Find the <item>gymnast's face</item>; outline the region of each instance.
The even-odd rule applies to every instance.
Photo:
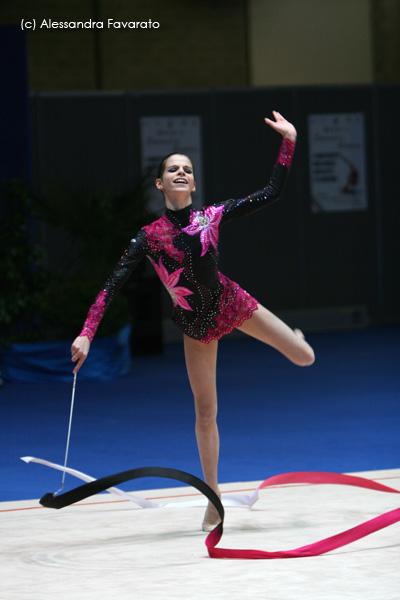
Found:
[[[174,154],[165,159],[164,168],[160,177],[156,179],[155,183],[157,188],[163,192],[167,207],[177,209],[182,208],[191,202],[191,193],[195,191],[196,185],[194,178],[194,170],[191,160],[186,155],[178,154]]]

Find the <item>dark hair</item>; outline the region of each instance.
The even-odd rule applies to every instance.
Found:
[[[193,162],[189,156],[186,153],[177,151],[176,152],[172,152],[165,156],[161,161],[158,166],[157,173],[157,179],[161,179],[165,169],[165,165],[168,158],[174,155],[180,155],[187,156],[189,159],[192,165],[193,169],[193,176],[194,174],[194,169]]]

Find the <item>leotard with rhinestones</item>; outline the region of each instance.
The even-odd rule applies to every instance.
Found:
[[[258,307],[258,301],[218,270],[218,251],[219,229],[225,223],[242,216],[250,214],[280,198],[283,192],[291,165],[295,143],[284,137],[270,180],[266,187],[242,199],[233,199],[196,210],[190,205],[183,209],[175,211],[167,209],[164,215],[149,225],[142,228],[130,243],[91,307],[80,336],[86,335],[92,340],[107,307],[129,277],[136,266],[143,258],[148,257],[171,297],[173,305],[172,319],[176,326],[187,336],[205,343],[219,339],[243,323]]]

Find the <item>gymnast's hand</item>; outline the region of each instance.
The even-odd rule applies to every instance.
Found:
[[[267,118],[264,119],[267,124],[274,129],[279,133],[285,138],[289,138],[291,141],[295,142],[297,137],[297,133],[295,127],[288,121],[277,111],[272,111],[275,121]]]
[[[73,375],[77,373],[86,359],[90,349],[90,342],[88,336],[78,336],[74,341],[72,345],[71,350],[72,361],[77,363],[73,371]]]

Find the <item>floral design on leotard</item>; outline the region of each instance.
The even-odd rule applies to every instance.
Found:
[[[177,285],[179,281],[180,275],[184,268],[179,269],[170,274],[163,264],[161,256],[158,265],[153,260],[151,261],[161,281],[166,288],[170,295],[174,306],[179,306],[184,309],[191,311],[193,310],[185,299],[184,297],[193,294],[193,292],[187,288],[183,287]]]
[[[159,252],[160,250],[164,250],[170,257],[182,262],[184,256],[184,252],[177,249],[173,243],[174,238],[179,234],[179,231],[175,229],[173,224],[163,215],[162,217],[149,225],[142,228],[148,233],[148,243],[151,250],[155,253]]]
[[[193,236],[200,232],[200,239],[202,247],[201,256],[204,256],[208,250],[210,243],[216,250],[219,236],[218,227],[222,217],[223,210],[223,206],[216,207],[214,206],[210,206],[201,211],[192,212],[190,219],[191,224],[181,230],[191,236]]]

